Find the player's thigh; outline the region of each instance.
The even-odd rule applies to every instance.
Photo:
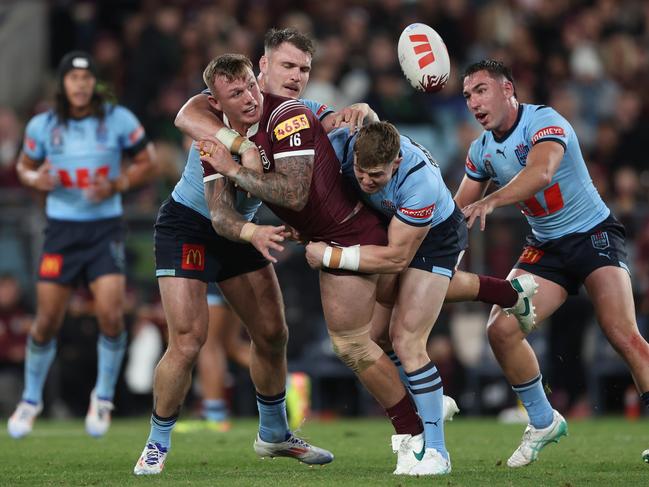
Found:
[[[36,286],[37,298],[37,314],[34,324],[38,332],[48,331],[49,332],[54,332],[58,330],[62,324],[72,291],[72,287],[67,285],[44,281],[39,281]]]
[[[606,266],[595,269],[585,280],[584,285],[592,301],[600,325],[609,338],[612,334],[622,334],[627,335],[632,331],[638,331],[635,316],[635,308],[631,283],[628,273],[622,267]]]
[[[206,297],[206,283],[197,279],[174,277],[159,277],[158,281],[163,308],[168,327],[170,344],[179,336],[190,334],[204,342],[207,333],[208,321],[208,309]]]
[[[94,298],[96,314],[113,314],[117,313],[122,314],[124,309],[125,301],[126,280],[124,274],[106,274],[97,278],[90,283],[89,287]]]
[[[533,304],[537,316],[536,323],[539,324],[552,315],[565,301],[568,295],[568,291],[560,285],[548,279],[533,274],[536,281],[539,285],[537,292],[533,298]],[[488,327],[496,327],[502,332],[508,335],[513,335],[522,338],[526,335],[520,329],[517,319],[513,315],[507,316],[505,314],[499,306],[493,306],[490,314]],[[515,268],[509,274],[507,278],[509,280],[521,275],[530,273],[529,271]]]
[[[269,264],[260,269],[233,277],[218,283],[223,294],[234,311],[241,319],[254,340],[256,336],[269,336],[280,332],[286,327],[281,290],[273,266]]]
[[[332,332],[340,332],[356,329],[369,324],[372,318],[376,297],[376,291],[377,275],[336,273],[320,271],[320,285],[323,310],[328,329]]]
[[[390,326],[390,333],[393,338],[403,334],[428,335],[438,317],[446,295],[450,280],[448,276],[408,267],[400,276],[399,288]]]

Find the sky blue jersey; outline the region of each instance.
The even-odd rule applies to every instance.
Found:
[[[85,197],[84,190],[98,174],[113,180],[119,177],[123,150],[132,155],[143,149],[147,141],[143,127],[132,112],[120,105],[105,104],[105,116],[102,121],[96,117],[87,117],[80,119],[69,119],[66,124],[61,123],[53,110],[32,117],[27,126],[23,146],[24,153],[30,158],[37,161],[48,160],[52,165],[51,173],[59,178],[59,184],[47,195],[46,206],[46,215],[50,218],[77,221],[87,221],[117,217],[122,214],[121,194],[117,193],[97,203],[92,202]]]
[[[205,217],[210,219],[209,209],[205,200],[204,191],[204,186],[203,171],[198,150],[196,148],[194,143],[189,152],[185,168],[180,179],[172,192],[172,196],[175,201],[184,205],[196,211]],[[241,191],[237,191],[236,209],[246,220],[252,220],[262,201],[255,197],[247,197],[246,193]],[[305,105],[322,120],[327,114],[332,113],[333,110],[327,106],[311,100],[299,99]],[[206,91],[203,93],[210,93]]]
[[[593,184],[582,156],[577,137],[570,123],[551,107],[540,105],[520,104],[516,124],[501,138],[496,138],[491,131],[486,131],[471,144],[466,161],[466,173],[469,178],[479,181],[491,180],[499,187],[504,186],[525,167],[528,153],[534,145],[544,141],[553,141],[562,145],[565,151],[563,158],[549,185],[527,200],[517,203],[529,223],[536,238],[541,241],[555,239],[569,234],[587,231],[608,217],[610,211],[601,198]]]
[[[342,166],[343,175],[355,188],[366,204],[390,218],[395,217],[409,225],[418,226],[435,226],[444,221],[453,213],[455,206],[452,196],[443,179],[437,163],[427,149],[405,136],[401,136],[401,148],[400,153],[403,159],[396,172],[386,186],[373,194],[365,194],[359,186],[353,171],[354,156],[353,149],[357,136],[351,136],[347,128],[333,130],[329,135],[330,139]]]

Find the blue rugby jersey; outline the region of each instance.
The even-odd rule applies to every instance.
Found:
[[[69,119],[66,125],[60,123],[55,113],[50,111],[37,115],[30,120],[27,126],[23,146],[24,153],[33,160],[48,160],[52,166],[51,172],[59,178],[60,184],[47,195],[46,206],[46,216],[56,219],[78,221],[87,221],[117,217],[122,214],[121,195],[118,193],[98,203],[92,202],[86,198],[83,191],[97,175],[102,175],[111,180],[118,178],[120,171],[122,151],[137,152],[146,145],[145,131],[138,120],[128,109],[119,105],[105,104],[105,117],[102,121],[96,117],[86,117],[82,119]]]
[[[403,158],[396,172],[386,186],[373,194],[367,194],[362,191],[354,175],[353,166],[354,159],[353,148],[357,138],[355,134],[351,137],[347,128],[333,130],[329,135],[330,139],[342,166],[343,175],[354,187],[365,203],[389,218],[395,217],[407,224],[415,226],[435,226],[444,221],[453,213],[455,206],[452,196],[443,179],[439,168],[429,151],[405,136],[401,136],[401,154]]]
[[[203,171],[198,150],[193,145],[189,152],[185,168],[180,179],[172,192],[172,196],[175,201],[184,205],[196,211],[210,220],[209,210],[204,195],[204,190]],[[251,221],[262,202],[256,197],[247,197],[246,193],[239,191],[237,193],[236,210],[246,219]],[[299,99],[306,106],[321,120],[333,110],[327,106],[311,100],[307,100]]]
[[[480,181],[492,180],[498,187],[504,186],[525,166],[528,153],[535,144],[544,141],[554,141],[564,146],[564,156],[549,185],[527,200],[517,203],[529,223],[536,238],[542,241],[558,238],[569,234],[587,231],[608,217],[610,211],[601,198],[593,184],[582,156],[577,137],[570,123],[551,107],[540,105],[520,104],[516,123],[501,139],[497,139],[491,131],[486,131],[471,144],[466,161],[465,169],[468,177]]]

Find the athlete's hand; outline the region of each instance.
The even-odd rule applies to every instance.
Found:
[[[325,250],[327,246],[324,242],[311,242],[306,245],[306,253],[305,255],[307,262],[311,268],[315,269],[319,269],[323,267],[322,263]]]
[[[283,233],[283,235],[286,239],[295,241],[296,242],[303,244],[307,243],[303,238],[298,230],[291,226],[287,225],[285,225],[285,229]]]
[[[284,225],[277,226],[265,225],[258,225],[255,229],[250,242],[266,259],[276,264],[277,259],[270,254],[270,250],[283,251],[284,247],[277,242],[284,242],[283,233],[285,229]]]
[[[365,118],[370,112],[370,106],[364,103],[357,103],[345,108],[340,111],[330,115],[333,119],[332,124],[333,124],[333,128],[348,127],[351,133],[354,133],[362,127]]]
[[[486,217],[492,213],[495,207],[488,197],[486,197],[463,208],[462,211],[467,221],[468,228],[472,227],[476,219],[480,218],[480,227],[481,231],[484,231],[486,226]]]
[[[239,170],[240,166],[233,158],[230,152],[221,142],[208,140],[202,140],[198,142],[198,148],[200,156],[200,160],[209,164],[219,173],[227,177],[233,177]]]
[[[51,162],[46,161],[33,171],[30,170],[29,185],[35,189],[41,191],[48,192],[54,189],[58,184],[58,178],[50,173],[51,167]]]
[[[109,179],[106,176],[98,175],[90,181],[88,187],[84,191],[85,197],[92,202],[97,203],[111,196],[115,193],[115,188]]]

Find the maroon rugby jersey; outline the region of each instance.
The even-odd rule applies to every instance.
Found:
[[[378,216],[363,205],[360,211],[350,218],[359,201],[353,190],[343,178],[339,161],[323,127],[311,110],[297,100],[264,93],[262,116],[259,123],[249,129],[248,136],[259,148],[265,173],[275,171],[275,161],[285,157],[314,156],[314,165],[308,201],[303,210],[297,211],[266,202],[267,206],[281,219],[298,230],[303,237],[309,240],[329,242],[344,246],[359,244],[386,245],[387,234]],[[215,170],[208,164],[203,163],[205,177]]]

